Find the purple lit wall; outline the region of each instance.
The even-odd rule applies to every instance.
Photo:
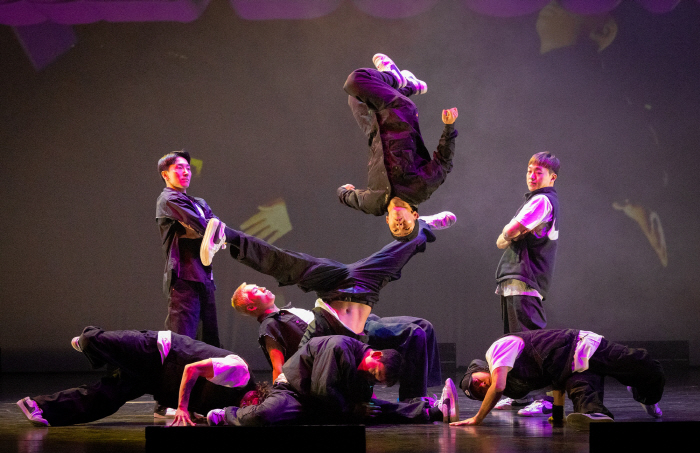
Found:
[[[549,149],[563,160],[557,186],[562,203],[561,241],[551,296],[545,303],[550,327],[582,327],[616,340],[690,340],[692,364],[700,365],[700,290],[695,283],[700,265],[697,150],[700,142],[700,4],[696,1],[542,1],[538,0],[292,1],[13,1],[0,0],[0,153],[4,233],[0,238],[0,346],[2,371],[87,369],[83,358],[69,347],[70,339],[89,323],[111,329],[161,329],[167,305],[161,291],[163,261],[154,216],[156,199],[162,188],[155,165],[164,152],[185,147],[203,164],[188,193],[205,198],[222,220],[237,227],[273,199],[284,198],[293,228],[274,245],[351,263],[377,250],[390,240],[383,221],[339,205],[334,192],[341,183],[365,184],[367,149],[349,110],[342,84],[354,68],[371,65],[372,54],[383,51],[430,84],[428,93],[416,98],[426,145],[434,148],[442,129],[440,110],[459,107],[456,165],[443,186],[420,208],[425,214],[448,209],[458,214],[459,222],[408,264],[401,279],[385,287],[376,314],[421,316],[433,321],[440,341],[457,343],[460,366],[477,356],[501,333],[500,309],[493,276],[500,255],[494,240],[515,211],[525,190],[525,166],[532,153]],[[266,366],[256,342],[257,323],[234,313],[228,299],[242,280],[275,288],[274,282],[231,260],[224,250],[214,261],[221,335],[225,345],[259,367]],[[310,309],[314,298],[293,287],[276,290],[279,298]]]

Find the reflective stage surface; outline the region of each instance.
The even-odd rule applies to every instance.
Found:
[[[98,380],[101,374],[85,373],[81,374],[0,374],[0,452],[69,452],[74,453],[145,452],[145,426],[163,424],[165,420],[153,418],[153,400],[148,396],[128,403],[112,416],[89,424],[66,427],[35,428],[29,423],[15,404],[21,397],[46,394]],[[589,452],[589,433],[575,430],[567,426],[553,427],[545,417],[521,417],[514,411],[493,411],[482,425],[474,427],[451,427],[442,423],[427,425],[392,425],[368,426],[366,433],[366,451],[372,453],[397,452]],[[649,417],[621,384],[611,378],[606,380],[605,403],[615,416],[617,423],[628,422],[661,423],[679,421],[700,421],[700,369],[694,368],[689,370],[667,370],[668,380],[664,397],[660,403],[664,416],[659,421]],[[461,418],[473,417],[480,405],[463,397],[459,400]],[[376,394],[381,399],[396,399],[396,389],[378,388]],[[264,439],[259,439],[260,448],[254,451],[266,452]],[[307,447],[307,451],[333,451],[318,447]],[[566,413],[572,410],[571,403],[567,400]],[[257,376],[268,376],[270,372],[257,372]],[[212,446],[202,446],[201,451],[210,450]],[[431,388],[439,396],[441,388]],[[290,451],[300,448],[290,444]],[[672,439],[668,439],[670,448],[674,443]]]

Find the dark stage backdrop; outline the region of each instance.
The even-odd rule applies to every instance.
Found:
[[[562,159],[562,169],[556,184],[561,204],[560,246],[552,291],[545,303],[550,328],[585,328],[615,340],[689,340],[692,365],[700,364],[699,206],[697,185],[700,126],[700,4],[686,0],[670,13],[654,15],[629,1],[608,14],[551,25],[538,13],[509,19],[480,15],[446,0],[415,16],[397,20],[372,17],[346,1],[330,14],[310,20],[244,21],[224,2],[214,2],[192,23],[97,23],[75,26],[77,45],[39,73],[34,70],[8,25],[0,27],[0,207],[4,230],[0,238],[0,346],[2,371],[54,371],[87,369],[86,361],[69,346],[86,324],[111,329],[162,329],[167,307],[161,288],[164,261],[154,215],[156,199],[163,186],[155,166],[160,155],[184,147],[202,164],[187,193],[205,198],[220,218],[235,228],[281,198],[292,226],[274,245],[352,263],[390,242],[384,221],[340,205],[334,192],[340,184],[366,184],[367,146],[349,111],[342,85],[352,69],[370,66],[373,53],[384,52],[429,84],[429,93],[416,97],[425,141],[434,150],[442,129],[441,108],[459,107],[457,150],[452,174],[420,211],[427,214],[448,209],[458,215],[458,223],[407,265],[400,280],[386,287],[374,312],[380,315],[414,315],[431,320],[441,342],[456,342],[459,366],[479,357],[503,329],[493,273],[501,254],[495,240],[522,200],[527,162],[532,153],[548,149]],[[275,289],[275,282],[236,263],[224,250],[214,260],[220,326],[224,346],[242,355],[255,369],[267,366],[257,346],[257,322],[237,315],[230,307],[231,293],[243,281],[269,286],[284,301],[310,309],[315,298],[293,287]],[[545,48],[550,41],[565,43],[558,48]]]

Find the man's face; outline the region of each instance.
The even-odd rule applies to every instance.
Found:
[[[244,395],[241,400],[239,407],[243,407],[255,405],[258,405],[260,401],[259,395],[257,391],[255,390],[251,390]]]
[[[526,177],[527,186],[530,191],[533,191],[541,188],[553,186],[557,176],[555,173],[550,173],[549,169],[538,165],[532,164],[528,166]]]
[[[491,383],[491,377],[490,373],[486,372],[474,372],[472,375],[472,381],[470,387],[471,394],[483,401],[485,397],[486,393],[490,387]]]
[[[184,193],[189,186],[190,185],[191,175],[190,165],[184,157],[177,157],[175,161],[168,168],[168,170],[162,172],[162,175],[166,183],[167,187]]]
[[[270,291],[263,287],[252,284],[244,285],[242,292],[247,298],[249,302],[246,308],[246,313],[257,317],[259,313],[274,305],[275,299],[275,295]]]
[[[388,213],[386,217],[386,221],[392,233],[396,236],[402,237],[412,233],[416,220],[418,217],[418,213],[406,207],[393,205],[389,205],[388,209]]]
[[[372,352],[366,361],[365,361],[368,366],[366,370],[375,382],[382,384],[386,382],[386,372],[385,365],[378,359],[383,355],[381,351],[372,351]]]

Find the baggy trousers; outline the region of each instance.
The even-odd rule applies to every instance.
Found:
[[[630,348],[623,345],[603,339],[598,348],[589,361],[589,369],[581,373],[575,373],[566,381],[566,391],[573,403],[575,412],[586,413],[602,413],[612,417],[612,413],[603,405],[604,389],[604,377],[609,376],[614,378],[624,385],[632,387],[634,400],[649,406],[656,403],[662,398],[665,382],[665,378],[663,370],[659,362],[650,358],[647,350]]]
[[[402,268],[415,254],[424,251],[427,243],[435,241],[435,236],[425,222],[418,220],[421,230],[415,238],[407,242],[394,241],[370,256],[351,264],[345,264],[325,258],[318,258],[302,253],[278,248],[259,239],[229,228],[225,228],[226,242],[230,244],[230,252],[233,258],[249,267],[276,279],[281,286],[294,284],[306,292],[315,291],[319,298],[327,301],[338,300],[347,300],[373,306],[378,300],[380,290],[390,282],[400,278]]]
[[[289,384],[275,384],[271,394],[260,405],[241,407],[225,407],[225,421],[226,425],[243,426],[262,426],[298,424],[325,424],[348,423],[353,421],[352,416],[332,413],[323,410],[323,406],[309,399],[302,399]],[[419,401],[408,403],[394,403],[376,399],[369,401],[381,407],[381,414],[371,421],[377,424],[422,423],[429,423],[434,420],[442,419],[442,413],[437,409],[431,408],[429,402]]]

